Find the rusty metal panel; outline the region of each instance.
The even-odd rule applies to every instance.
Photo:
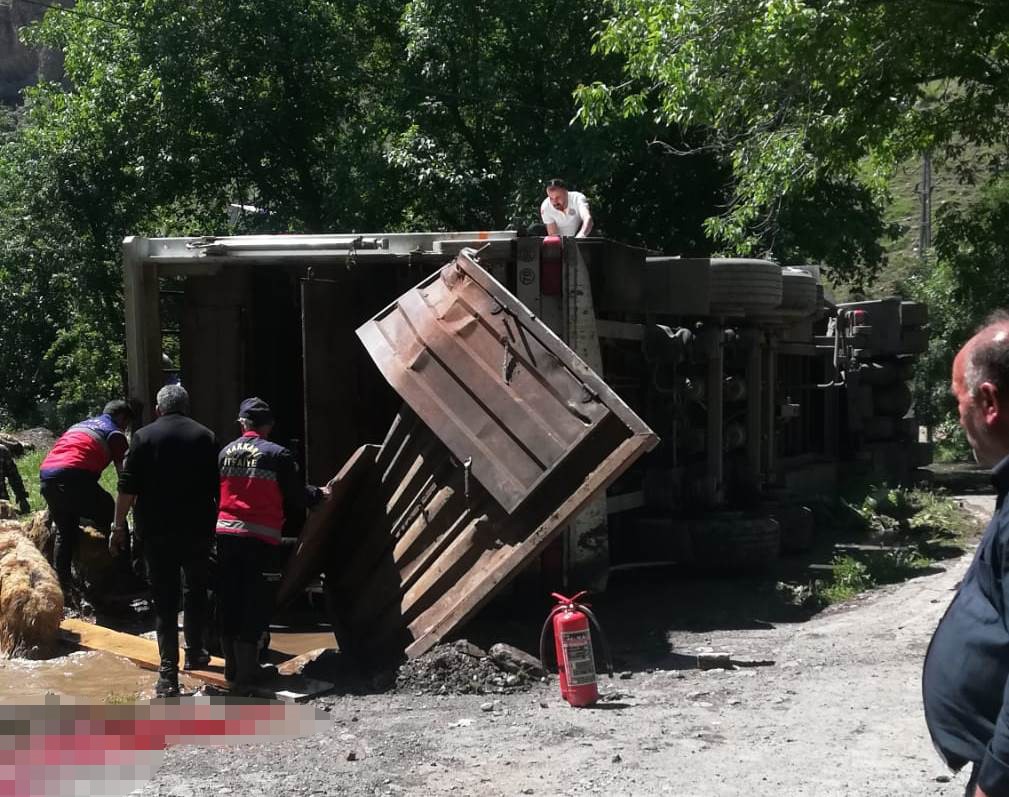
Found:
[[[654,440],[653,433],[593,371],[476,262],[472,252],[464,249],[455,260],[405,294],[357,331],[359,336],[387,380],[477,482],[508,512],[515,511],[601,427],[613,418],[630,434]]]

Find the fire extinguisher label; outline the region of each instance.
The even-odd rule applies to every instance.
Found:
[[[588,630],[565,632],[561,633],[561,641],[565,656],[565,664],[568,686],[577,686],[590,684],[595,682],[596,678],[593,653],[590,634]]]

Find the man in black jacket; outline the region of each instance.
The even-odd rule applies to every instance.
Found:
[[[157,393],[157,420],[135,432],[119,481],[115,520],[110,546],[115,548],[126,544],[126,515],[135,502],[134,514],[144,538],[144,553],[156,615],[156,630],[161,662],[155,691],[158,696],[178,695],[178,598],[182,576],[184,618],[183,627],[186,652],[185,669],[198,669],[210,662],[204,644],[208,607],[207,595],[211,546],[214,535],[218,489],[217,446],[213,432],[188,417],[189,395],[181,385],[167,385]]]
[[[934,744],[949,766],[957,770],[971,762],[973,766],[966,794],[970,797],[1009,797],[1009,506],[1004,499],[1009,489],[1009,314],[1000,314],[992,318],[960,351],[953,362],[952,387],[959,406],[960,420],[978,463],[992,467],[992,481],[997,491],[996,512],[983,535],[974,558],[933,637],[924,663],[923,692],[925,716]]]

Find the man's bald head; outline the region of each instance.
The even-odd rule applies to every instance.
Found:
[[[985,324],[962,348],[953,361],[952,390],[957,399],[961,423],[977,459],[982,464],[992,466],[1009,454],[1009,314],[1002,312],[991,316]]]
[[[961,351],[965,355],[964,366],[964,377],[967,388],[973,395],[983,382],[989,382],[996,386],[1005,398],[1009,398],[1009,316],[1005,317],[1000,316],[988,321],[965,345]]]

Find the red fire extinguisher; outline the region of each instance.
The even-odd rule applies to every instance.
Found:
[[[599,699],[590,623],[597,631],[609,674],[612,679],[613,673],[607,641],[597,620],[587,604],[579,602],[588,593],[582,590],[571,598],[555,593],[550,593],[559,602],[551,611],[541,631],[540,648],[540,658],[546,672],[546,644],[548,628],[553,627],[557,665],[562,697],[572,705],[578,707],[591,705]]]

